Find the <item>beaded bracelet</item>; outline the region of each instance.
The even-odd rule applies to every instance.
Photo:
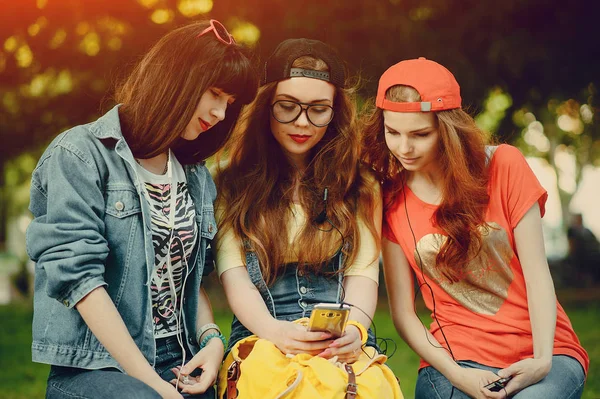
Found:
[[[217,324],[213,323],[208,323],[203,326],[199,330],[196,335],[196,342],[201,343],[201,338],[203,334],[207,331],[211,329],[213,329],[220,333],[220,329]]]
[[[206,335],[202,340],[200,344],[200,349],[201,351],[212,338],[219,338],[222,342],[224,347],[227,347],[226,340],[226,339],[223,334],[219,331],[220,332],[212,332]]]

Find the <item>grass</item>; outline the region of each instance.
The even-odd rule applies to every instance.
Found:
[[[0,318],[3,322],[0,331],[0,399],[31,399],[44,397],[46,382],[49,366],[32,363],[30,350],[32,309],[30,303],[18,303],[8,306],[0,306]],[[600,398],[600,367],[596,366],[595,360],[600,357],[600,302],[595,301],[586,305],[572,306],[566,308],[575,330],[592,361],[585,390],[583,395],[584,399]],[[388,364],[399,378],[406,399],[413,399],[419,360],[417,355],[398,337],[384,304],[384,300],[382,306],[376,314],[375,320],[378,337],[392,338],[397,346],[395,354],[388,360]],[[215,310],[216,322],[223,327],[224,334],[228,335],[231,313],[224,309]]]

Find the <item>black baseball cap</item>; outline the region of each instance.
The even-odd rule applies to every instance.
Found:
[[[261,85],[294,77],[306,77],[324,80],[338,87],[344,88],[346,75],[344,65],[337,53],[332,47],[318,40],[307,39],[303,38],[296,39],[288,39],[280,43],[266,62],[264,74]],[[292,68],[293,61],[303,56],[311,56],[323,60],[329,66],[329,72],[312,70],[299,68]]]

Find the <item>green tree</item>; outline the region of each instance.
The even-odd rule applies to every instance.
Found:
[[[580,165],[598,162],[597,140],[598,136],[597,107],[592,95],[580,93],[599,86],[600,49],[595,40],[597,16],[591,0],[566,3],[555,0],[508,0],[492,3],[473,0],[386,0],[360,1],[336,0],[308,0],[293,2],[281,0],[139,0],[108,1],[101,0],[0,0],[0,142],[0,248],[5,240],[7,207],[10,197],[5,188],[5,163],[22,153],[45,147],[51,138],[68,127],[90,121],[111,105],[110,90],[147,48],[168,30],[195,19],[210,17],[221,20],[234,31],[236,38],[253,44],[260,35],[256,59],[264,59],[281,40],[291,37],[309,37],[324,40],[337,48],[353,73],[359,72],[363,77],[362,96],[374,95],[378,76],[389,66],[403,59],[423,56],[440,62],[451,69],[461,83],[464,103],[476,112],[482,111],[491,90],[499,90],[512,99],[502,115],[520,114],[525,108],[544,124],[544,132],[558,145],[566,145],[578,154]],[[571,99],[580,105],[587,104],[592,117],[576,135],[562,130],[557,122],[563,111],[561,105]],[[498,119],[495,133],[501,140],[519,143],[523,126],[509,116]]]

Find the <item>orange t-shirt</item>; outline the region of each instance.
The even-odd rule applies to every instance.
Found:
[[[509,145],[500,145],[491,157],[488,189],[490,200],[485,219],[491,228],[484,230],[482,252],[466,267],[464,279],[451,285],[435,268],[435,259],[445,236],[439,228],[433,226],[431,221],[437,206],[423,202],[407,187],[397,195],[392,207],[384,216],[383,233],[386,238],[400,245],[408,260],[419,282],[423,284],[423,275],[431,287],[435,297],[436,315],[457,360],[469,360],[489,366],[504,368],[517,361],[533,357],[533,344],[525,281],[521,265],[516,253],[514,229],[531,206],[538,202],[543,216],[547,193],[541,185],[518,149]],[[578,360],[587,374],[589,358],[579,341],[564,310],[557,301],[557,318],[554,347],[554,355],[568,355]],[[431,332],[442,346],[447,347],[439,327],[432,314]],[[423,289],[422,293],[427,307],[433,309],[432,295],[428,289]],[[415,240],[408,225],[407,212],[414,232]],[[418,266],[419,254],[423,264],[423,272]],[[421,367],[429,366],[422,359]],[[418,252],[414,250],[416,240]]]

